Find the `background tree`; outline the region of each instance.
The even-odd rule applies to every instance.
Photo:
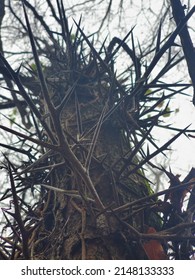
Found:
[[[41,8],[39,3],[24,0],[15,2],[7,1],[7,12],[15,24],[8,30],[15,30],[14,40],[16,49],[21,37],[24,48],[17,51],[17,69],[5,58],[1,45],[0,68],[4,82],[0,109],[16,107],[22,120],[22,125],[17,121],[15,113],[9,116],[11,127],[1,124],[0,128],[12,136],[10,143],[0,143],[4,151],[1,168],[8,175],[9,183],[3,191],[0,202],[11,204],[3,208],[4,224],[2,228],[0,254],[1,259],[163,259],[171,258],[188,259],[193,255],[194,235],[194,193],[193,188],[194,168],[182,182],[169,170],[156,166],[152,160],[159,154],[164,154],[174,140],[183,134],[195,132],[187,128],[179,129],[172,127],[176,134],[159,148],[152,135],[154,127],[171,128],[164,121],[164,117],[171,113],[169,102],[172,97],[184,93],[192,84],[175,82],[171,84],[166,82],[166,77],[185,57],[175,54],[177,36],[181,35],[183,47],[186,43],[186,39],[182,37],[183,31],[188,21],[194,13],[195,7],[177,20],[177,12],[173,13],[177,26],[169,35],[163,36],[164,22],[171,19],[166,16],[170,11],[170,6],[166,8],[166,13],[158,24],[156,38],[152,34],[152,41],[145,47],[136,42],[133,27],[122,38],[114,37],[99,44],[97,40],[101,33],[89,34],[83,29],[82,19],[75,19],[71,27],[63,1],[57,0],[55,5],[47,0]],[[147,163],[154,169],[162,171],[170,178],[170,188],[153,194],[149,180],[145,178],[143,167]],[[102,30],[107,17],[111,16],[111,1],[98,29]],[[121,71],[119,61],[124,54],[128,61]],[[188,192],[190,198],[184,209],[183,200]],[[184,9],[178,0],[178,10]],[[165,201],[157,198],[165,194]],[[48,19],[48,14],[52,14],[52,22]],[[159,64],[161,69],[156,73],[156,68]],[[191,79],[193,74],[188,64]],[[187,63],[188,58],[184,52]]]

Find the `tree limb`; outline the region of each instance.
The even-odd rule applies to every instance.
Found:
[[[179,34],[183,50],[187,64],[188,70],[194,89],[193,103],[195,106],[195,49],[193,45],[193,43],[188,30],[187,24],[185,25],[184,25]],[[185,16],[185,11],[184,13],[185,7],[184,5],[183,7],[180,0],[172,0],[169,2],[171,2],[173,17],[175,21],[177,26],[178,26],[181,21]],[[195,6],[194,6],[191,11],[195,12]]]

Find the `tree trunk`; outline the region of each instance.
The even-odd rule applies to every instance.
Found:
[[[149,218],[145,216],[145,212],[139,203],[136,209],[130,208],[120,213],[115,212],[114,209],[126,203],[131,202],[148,195],[150,189],[147,182],[141,175],[142,173],[128,175],[132,168],[132,163],[120,174],[125,162],[125,158],[131,151],[130,140],[126,129],[127,125],[122,105],[117,108],[109,117],[104,117],[114,103],[109,102],[115,94],[116,88],[112,91],[103,76],[98,83],[94,82],[89,85],[90,76],[85,84],[80,84],[80,80],[65,106],[61,115],[61,122],[66,140],[79,161],[85,166],[89,163],[89,176],[105,208],[103,212],[98,209],[90,192],[80,176],[75,171],[74,166],[62,156],[56,155],[50,158],[50,163],[56,165],[50,172],[48,179],[49,184],[61,190],[66,190],[67,194],[51,190],[44,193],[43,206],[38,215],[42,217],[42,221],[36,229],[36,236],[33,237],[32,254],[34,259],[141,259],[145,258],[141,243],[137,242],[134,229],[143,232],[145,224],[149,224]],[[61,84],[61,90],[54,92],[53,97],[63,98],[65,89]],[[88,155],[95,140],[94,150],[90,162]],[[99,135],[96,129],[99,123]],[[101,115],[105,118],[101,123]]]

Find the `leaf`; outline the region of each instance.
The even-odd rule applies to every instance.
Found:
[[[153,92],[151,91],[153,90],[149,89],[143,94],[148,95],[149,95]]]
[[[158,108],[162,108],[163,104],[164,106],[164,101],[160,102],[157,106]],[[164,116],[164,115],[163,114],[163,116]]]
[[[165,253],[163,248],[161,244],[158,240],[149,240],[143,244],[143,248],[149,260],[164,260],[168,259],[167,255]],[[156,231],[153,227],[149,227],[147,231],[147,234],[152,234],[156,233]]]
[[[14,108],[11,113],[8,114],[9,119],[10,123],[11,126],[16,120],[17,114],[17,110],[18,109]]]
[[[177,113],[181,110],[178,108],[177,108],[175,109],[175,113]]]
[[[171,113],[171,111],[170,107],[167,107],[163,115],[163,117],[169,117]]]

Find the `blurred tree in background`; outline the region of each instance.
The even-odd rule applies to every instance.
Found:
[[[0,62],[1,84],[0,100],[1,120],[1,166],[2,182],[0,197],[2,217],[0,243],[0,259],[190,259],[194,254],[194,186],[195,168],[191,170],[182,182],[179,176],[155,161],[157,155],[170,153],[170,145],[182,135],[193,137],[194,130],[190,127],[178,128],[168,125],[166,117],[172,114],[172,99],[185,94],[195,84],[194,75],[195,64],[193,43],[187,25],[194,13],[195,7],[185,6],[178,1],[163,1],[162,8],[158,7],[158,12],[154,12],[152,5],[147,7],[141,2],[115,1],[115,7],[112,1],[73,1],[68,7],[62,0],[50,1],[6,1],[1,1],[0,14],[1,35],[0,40]],[[157,192],[153,191],[151,182],[146,176],[144,170],[146,166],[156,172],[164,173],[170,180],[170,188]],[[155,128],[174,131],[174,135],[159,147],[156,139]],[[187,62],[187,67],[191,81],[178,81],[175,72],[183,61]],[[150,27],[147,33],[141,32],[142,39],[138,40],[140,31],[147,23]],[[133,12],[127,16],[127,9]],[[168,78],[173,75],[173,82]],[[187,203],[183,203],[187,196]]]

